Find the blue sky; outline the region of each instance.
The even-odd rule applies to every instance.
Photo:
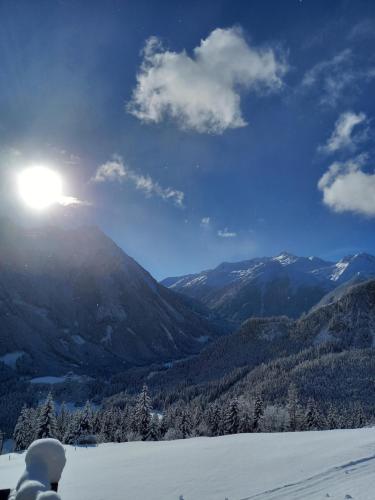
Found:
[[[192,2],[160,1],[4,1],[0,1],[0,138],[1,212],[27,224],[97,224],[157,278],[197,271],[214,266],[223,261],[275,254],[283,250],[302,255],[317,255],[331,260],[360,251],[375,252],[375,153],[374,149],[375,111],[375,4],[371,1],[206,1]],[[20,204],[14,190],[14,172],[36,162],[53,167],[63,175],[67,194],[83,202],[35,214]]]

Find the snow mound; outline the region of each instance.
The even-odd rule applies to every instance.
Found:
[[[35,480],[26,480],[10,495],[9,500],[35,500],[40,492],[42,492],[47,489],[45,485],[39,481]]]
[[[61,500],[61,497],[56,493],[52,491],[47,491],[45,492],[39,493],[37,497],[36,496],[36,500]]]
[[[66,462],[65,451],[62,445],[58,440],[50,438],[35,440],[30,446],[25,456],[26,470],[34,473],[37,475],[39,471],[46,474],[46,478],[49,483],[55,483],[59,481]]]
[[[50,438],[36,440],[32,443],[26,453],[25,460],[26,467],[17,484],[16,488],[10,495],[9,500],[59,500],[60,497],[50,490],[52,483],[58,483],[66,462],[65,451],[62,445],[58,440]]]

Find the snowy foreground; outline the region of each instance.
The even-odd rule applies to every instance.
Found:
[[[67,462],[59,487],[62,500],[174,500],[216,500],[271,499],[338,499],[373,500],[375,496],[375,428],[366,429],[274,434],[247,434],[210,438],[200,438],[163,442],[138,442],[115,444],[103,444],[95,448],[82,448],[66,447]],[[0,488],[13,487],[24,469],[24,453],[0,456]]]

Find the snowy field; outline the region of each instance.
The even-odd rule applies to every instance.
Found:
[[[292,499],[336,499],[375,500],[375,428],[366,429],[274,434],[247,434],[210,438],[201,438],[164,442],[137,442],[117,444],[103,444],[96,448],[82,448],[66,447],[67,461],[59,489],[63,500],[197,500]],[[0,456],[0,488],[13,487],[23,470],[24,455],[12,454]]]

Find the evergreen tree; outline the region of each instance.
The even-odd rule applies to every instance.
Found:
[[[298,392],[296,385],[293,382],[289,387],[288,392],[287,403],[287,407],[289,418],[289,430],[294,432],[294,431],[298,430],[300,421],[300,412]]]
[[[183,439],[185,439],[191,435],[192,427],[191,417],[189,411],[185,409],[181,411],[181,413],[178,424],[178,429],[181,433]]]
[[[241,412],[239,428],[239,432],[244,433],[249,433],[253,432],[254,425],[252,416],[249,410],[249,408],[245,407]]]
[[[101,440],[105,442],[110,442],[114,441],[115,431],[114,415],[113,408],[109,407],[104,410],[101,415],[101,423],[100,432]]]
[[[159,421],[159,417],[157,413],[154,413],[151,419],[150,425],[149,440],[154,441],[158,441],[160,436],[159,432],[160,426]]]
[[[208,413],[208,428],[211,436],[219,436],[221,432],[221,427],[222,427],[221,423],[222,417],[220,408],[218,404],[216,403],[215,403],[210,406]]]
[[[224,430],[225,434],[236,434],[239,429],[239,404],[237,398],[235,398],[230,401],[228,406],[225,412],[224,421]]]
[[[319,411],[316,403],[314,399],[310,398],[308,401],[306,410],[304,418],[304,430],[318,430],[323,428],[322,417]]]
[[[72,412],[70,415],[69,421],[68,421],[63,439],[63,442],[66,444],[77,445],[79,436],[78,429],[78,416],[77,412]]]
[[[355,428],[359,428],[363,427],[366,423],[366,419],[364,413],[362,405],[358,402],[354,405],[353,426]]]
[[[102,416],[102,412],[100,409],[99,411],[95,411],[93,414],[92,424],[93,428],[93,433],[96,435],[100,434],[101,430],[102,422],[101,418]]]
[[[13,435],[13,438],[15,442],[15,451],[21,451],[27,449],[34,439],[35,431],[35,411],[26,407],[25,404],[22,409],[16,424]]]
[[[326,420],[326,424],[328,429],[335,429],[340,428],[338,414],[336,408],[331,404],[328,409]]]
[[[168,419],[167,419],[165,414],[163,414],[159,422],[159,433],[160,439],[163,439],[166,434],[168,430]]]
[[[64,402],[63,402],[60,408],[60,411],[57,417],[57,433],[58,439],[62,442],[63,442],[69,423],[70,418],[70,414]]]
[[[140,435],[142,440],[144,441],[148,439],[150,431],[151,417],[151,400],[148,394],[148,390],[146,385],[144,385],[142,390],[138,397],[135,408],[134,413],[134,420],[136,428],[137,433]]]
[[[93,430],[93,414],[91,406],[89,401],[87,401],[84,408],[81,411],[77,412],[77,433],[79,438],[91,435]]]
[[[35,439],[48,438],[58,438],[57,423],[56,418],[53,398],[51,393],[49,393],[44,404],[40,407],[37,419],[36,426]]]
[[[257,432],[259,429],[260,421],[263,415],[264,411],[263,404],[263,400],[260,394],[259,393],[256,397],[254,405],[254,409],[253,428],[254,432]]]

